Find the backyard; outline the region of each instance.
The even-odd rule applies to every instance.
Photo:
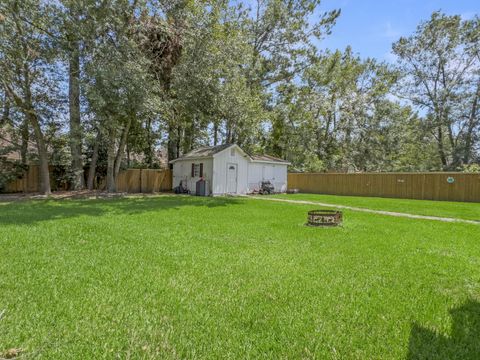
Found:
[[[458,219],[480,221],[480,207],[479,203],[467,202],[458,202],[436,201],[423,200],[397,199],[374,197],[345,196],[318,194],[301,194],[280,194],[273,196],[276,198],[297,201],[308,201],[326,204],[368,209],[382,211],[387,211],[427,216],[454,218]]]
[[[477,359],[480,348],[480,225],[404,218],[344,210],[344,226],[335,228],[313,228],[304,226],[307,212],[317,206],[240,198],[207,198],[164,195],[105,199],[0,201],[0,355],[9,349],[19,349],[21,358],[87,359],[94,358],[260,358]],[[299,194],[287,198],[394,211],[480,220],[480,204],[429,202],[407,200],[354,198]]]

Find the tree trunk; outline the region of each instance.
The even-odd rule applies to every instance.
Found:
[[[146,122],[146,145],[143,152],[144,152],[145,161],[150,169],[153,165],[153,156],[154,158],[153,151],[152,137],[151,122],[152,122],[150,118],[148,118]],[[130,152],[128,146],[127,148],[127,152],[129,167],[130,165]]]
[[[114,127],[112,126],[109,130],[108,142],[107,159],[107,182],[106,186],[108,192],[116,192],[116,187],[114,174],[115,160],[115,148],[116,132]]]
[[[285,145],[283,142],[285,130],[285,124],[283,119],[276,118],[276,119],[272,121],[271,142],[271,148],[274,155],[283,158]]]
[[[438,153],[444,170],[447,166],[447,161],[444,149],[443,140],[443,133],[441,125],[438,125],[437,130],[437,137]]]
[[[213,130],[214,134],[213,134],[214,136],[214,145],[215,147],[218,143],[218,123],[216,122],[215,121]]]
[[[20,149],[21,157],[21,161],[22,165],[26,167],[27,163],[28,146],[29,136],[29,127],[28,120],[29,119],[25,118],[21,126],[21,151]]]
[[[195,118],[194,116],[191,122],[188,126],[185,126],[185,129],[183,145],[183,152],[184,154],[192,150],[193,149],[195,133]]]
[[[80,83],[79,79],[80,73],[79,46],[78,42],[74,42],[73,48],[70,52],[69,65],[69,102],[70,124],[70,142],[72,162],[71,166],[73,174],[72,181],[72,186],[73,190],[79,190],[85,188],[85,184],[82,157],[82,134],[80,114]]]
[[[130,118],[127,122],[125,126],[122,131],[122,135],[121,136],[120,141],[115,159],[114,172],[114,178],[116,179],[118,175],[123,155],[124,155],[125,147],[127,141],[129,130],[131,125],[132,119]]]
[[[168,157],[168,161],[170,161],[176,158],[176,135],[174,126],[171,124],[169,124],[168,129],[168,140],[167,147]]]
[[[452,159],[450,164],[449,167],[451,170],[456,170],[455,168],[460,164],[461,158],[460,154],[458,153],[458,149],[452,127],[449,123],[447,127],[448,140],[450,145]]]
[[[41,130],[39,122],[36,114],[32,108],[26,114],[33,128],[36,140],[37,147],[39,159],[39,176],[40,184],[39,189],[40,193],[47,195],[51,195],[51,189],[49,173],[48,159],[48,155],[43,134]]]
[[[232,142],[232,130],[229,121],[227,121],[226,124],[226,142],[224,143],[231,144]]]
[[[10,104],[7,93],[5,93],[3,110],[2,117],[0,120],[0,125],[6,124],[6,123],[10,121]]]
[[[477,85],[477,90],[474,98],[472,104],[472,106],[469,118],[469,122],[467,131],[466,135],[465,146],[463,161],[464,164],[468,164],[470,162],[471,158],[473,142],[473,131],[478,122],[477,115],[478,101],[480,97],[480,81]]]
[[[87,186],[89,190],[93,190],[96,171],[96,166],[98,159],[98,155],[99,147],[101,140],[101,132],[98,130],[93,150],[93,152],[88,175]]]
[[[176,144],[175,149],[176,153],[175,154],[175,158],[181,157],[180,156],[181,143],[182,137],[182,130],[178,125],[177,127],[177,131]]]

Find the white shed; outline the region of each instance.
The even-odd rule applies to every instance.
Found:
[[[212,195],[235,194],[246,194],[259,189],[262,181],[270,181],[274,186],[276,192],[285,192],[287,188],[287,167],[290,163],[284,160],[265,155],[259,156],[251,156],[246,153],[236,144],[228,144],[218,146],[198,148],[177,159],[170,161],[173,166],[173,188],[179,186],[180,182],[194,194],[196,190],[196,182],[202,178],[206,181],[207,193]]]

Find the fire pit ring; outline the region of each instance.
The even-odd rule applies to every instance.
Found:
[[[325,226],[329,227],[341,225],[343,220],[343,215],[341,211],[335,210],[313,210],[308,212],[307,226],[314,226],[318,227]]]

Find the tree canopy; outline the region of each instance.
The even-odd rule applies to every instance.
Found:
[[[235,142],[251,153],[264,152],[289,160],[293,171],[414,171],[475,169],[480,160],[480,20],[478,16],[470,20],[437,12],[419,25],[412,35],[398,39],[391,47],[398,61],[390,63],[358,56],[354,49],[326,50],[319,48],[324,37],[330,36],[341,11],[322,12],[321,0],[258,0],[252,1],[134,0],[81,1],[4,0],[0,7],[0,170],[16,174],[31,163],[40,164],[42,192],[48,193],[51,187],[49,167],[62,168],[62,179],[73,189],[92,188],[99,176],[105,177],[107,190],[115,192],[115,179],[122,167],[167,167],[167,162],[198,146]],[[8,159],[12,151],[22,154],[19,159]]]

